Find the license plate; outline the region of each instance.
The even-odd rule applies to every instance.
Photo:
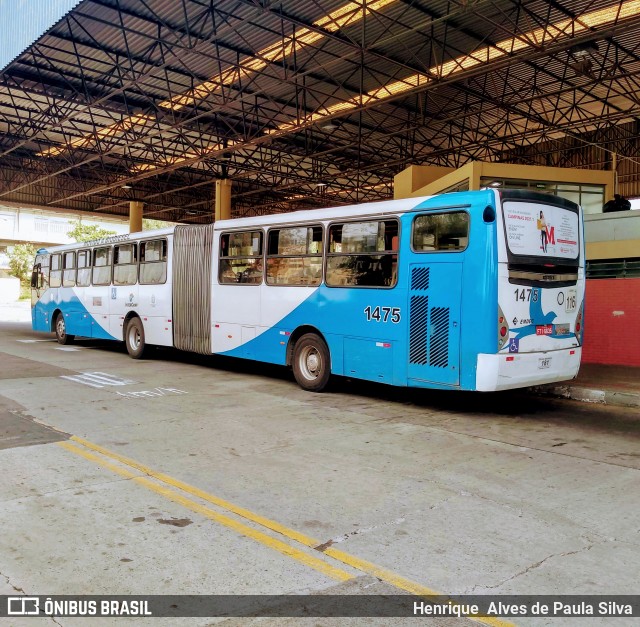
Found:
[[[574,289],[569,289],[566,294],[565,309],[566,313],[570,313],[575,311],[577,306],[577,291]]]
[[[538,369],[545,369],[550,367],[551,362],[551,358],[539,358],[538,363]]]

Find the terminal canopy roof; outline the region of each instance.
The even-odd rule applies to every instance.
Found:
[[[0,79],[0,201],[126,215],[131,199],[145,202],[145,217],[193,222],[211,222],[215,178],[232,179],[234,217],[391,198],[393,176],[413,163],[457,167],[471,159],[607,169],[617,152],[622,193],[640,195],[639,132],[640,0],[309,0],[302,2],[258,0],[82,0],[6,66]]]

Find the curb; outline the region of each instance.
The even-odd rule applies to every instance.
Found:
[[[532,387],[532,390],[538,394],[552,396],[585,402],[630,407],[640,407],[640,393],[625,392],[609,390],[602,390],[570,385],[544,385]]]

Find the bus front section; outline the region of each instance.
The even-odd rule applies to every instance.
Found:
[[[498,230],[498,305],[496,325],[496,353],[477,355],[476,388],[482,391],[494,391],[575,379],[579,370],[583,332],[583,308],[585,287],[583,226],[581,208],[576,204],[560,197],[523,190],[504,190],[499,193]]]

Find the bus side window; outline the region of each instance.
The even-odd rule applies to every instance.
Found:
[[[114,285],[132,285],[136,283],[137,279],[137,244],[132,243],[114,246],[114,262],[113,281]]]
[[[85,287],[91,284],[91,250],[80,250],[77,254],[77,266],[76,285],[80,287]]]
[[[47,254],[43,255],[38,255],[35,260],[40,263],[41,267],[40,276],[41,289],[46,290],[49,286],[49,277],[50,255]]]
[[[139,283],[144,285],[165,283],[167,278],[167,243],[165,239],[159,239],[157,240],[148,240],[140,243]]]
[[[51,254],[50,268],[49,283],[50,287],[60,287],[62,283],[62,265],[61,254]]]
[[[323,231],[321,225],[272,229],[268,233],[267,264],[267,284],[278,285],[315,286],[320,284],[322,279],[322,251]]]
[[[112,251],[112,247],[101,247],[93,249],[93,266],[92,281],[93,285],[109,285],[111,282],[111,271]]]
[[[449,211],[451,212],[421,215],[414,218],[412,241],[412,247],[415,252],[425,252],[446,251],[451,252],[465,250],[468,244],[469,222],[469,214],[465,211]]]
[[[63,276],[62,285],[66,287],[72,287],[75,285],[76,271],[76,252],[68,252],[63,254]]]
[[[326,270],[326,282],[328,286],[336,287],[349,286],[374,287],[394,287],[397,281],[398,245],[398,221],[394,219],[376,221],[354,222],[330,225],[329,234],[329,249]]]
[[[263,275],[262,258],[262,231],[246,231],[244,232],[235,232],[222,234],[220,241],[218,281],[222,284],[231,284],[240,283],[254,285],[261,284]]]

